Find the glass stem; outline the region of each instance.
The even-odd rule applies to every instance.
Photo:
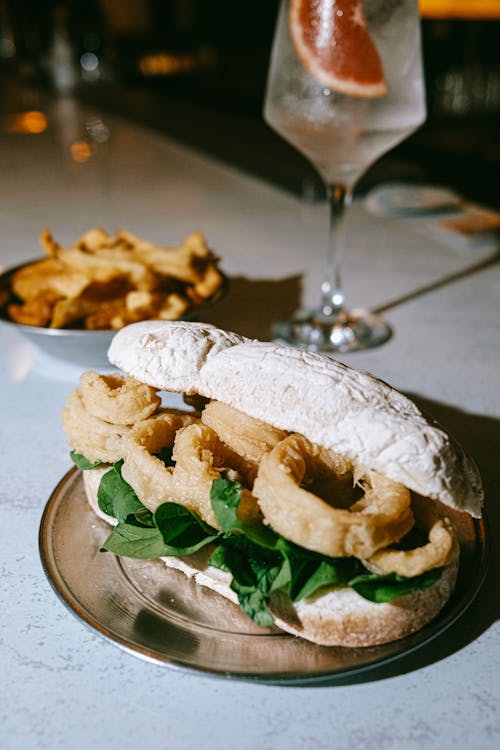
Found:
[[[324,317],[337,320],[344,315],[344,305],[345,299],[342,289],[341,266],[343,250],[343,230],[345,209],[351,200],[351,193],[345,186],[338,184],[327,184],[326,188],[329,205],[329,243],[325,277],[321,287],[321,312]]]

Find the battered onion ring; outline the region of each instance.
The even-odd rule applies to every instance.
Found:
[[[80,378],[80,394],[86,409],[89,414],[116,425],[130,425],[150,417],[159,407],[162,402],[155,389],[132,378],[117,374],[103,375],[93,371],[83,372]]]
[[[79,388],[70,394],[62,413],[62,423],[72,448],[91,461],[100,461],[104,463],[114,463],[124,457],[126,437],[131,436],[141,444],[146,442],[151,452],[158,452],[163,445],[173,444],[176,430],[194,421],[194,416],[169,410],[161,411],[147,419],[139,421],[134,425],[113,424],[92,414],[86,408]]]
[[[226,460],[226,449],[213,430],[206,425],[193,423],[179,429],[174,422],[169,434],[173,444],[173,459],[176,465],[168,467],[151,453],[155,436],[149,439],[133,430],[124,443],[124,463],[122,469],[122,476],[132,487],[143,504],[153,512],[160,504],[169,501],[182,504],[201,516],[207,523],[216,528],[220,528],[212,509],[210,499],[210,494],[213,481],[223,475],[228,466]],[[244,490],[239,509],[239,518],[252,521],[261,516],[255,499],[248,490]],[[158,442],[154,442],[155,449]]]
[[[416,498],[413,503],[413,508],[415,516],[415,525],[428,535],[428,542],[422,546],[409,550],[399,550],[392,548],[384,549],[377,552],[364,562],[369,569],[381,574],[394,573],[406,577],[418,576],[428,570],[447,565],[457,558],[459,553],[459,545],[454,527],[447,518],[441,518],[431,506],[428,500]]]
[[[71,393],[62,412],[62,424],[71,446],[76,452],[81,454],[91,461],[99,461],[107,463],[113,463],[121,459],[123,455],[123,438],[129,433],[131,428],[126,425],[114,425],[89,413],[85,407],[80,393],[77,389]]]
[[[319,497],[304,489],[300,485],[314,476],[315,470],[325,462],[325,451],[298,434],[293,434],[283,440],[268,454],[263,457],[253,489],[265,519],[274,529],[288,539],[303,547],[334,557],[353,556],[364,558],[370,557],[378,550],[399,539],[407,533],[413,525],[413,516],[410,506],[410,494],[407,488],[373,471],[368,472],[364,496],[347,509],[331,506]],[[341,465],[345,468],[345,462],[338,458]]]
[[[264,455],[269,452],[282,440],[287,436],[287,432],[274,427],[258,419],[249,416],[241,411],[221,402],[211,401],[205,408],[201,415],[202,422],[212,428],[223,442],[234,454],[232,458],[232,465],[243,474],[249,484],[253,484],[258,468],[259,463]]]
[[[159,453],[162,448],[171,448],[174,443],[177,431],[191,424],[199,422],[199,419],[194,415],[175,410],[164,410],[155,415],[134,425],[131,429],[129,434],[129,438],[140,445],[144,447],[152,454]]]

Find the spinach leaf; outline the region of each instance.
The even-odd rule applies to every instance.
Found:
[[[210,565],[226,572],[230,572],[229,568],[225,561],[225,548],[222,544],[218,544],[212,552],[208,561],[209,565]]]
[[[354,558],[328,558],[318,553],[307,550],[296,545],[279,536],[275,547],[282,553],[284,560],[280,576],[274,583],[272,591],[282,588],[288,593],[293,601],[297,601],[303,598],[310,596],[323,586],[337,585],[348,582],[362,567]]]
[[[70,457],[73,462],[79,469],[83,470],[87,470],[96,468],[102,465],[104,465],[103,462],[99,461],[92,462],[83,455],[76,452],[73,449],[70,453]]]
[[[98,504],[102,511],[118,519],[118,524],[103,545],[102,549],[118,555],[139,558],[152,558],[170,555],[179,556],[193,553],[217,538],[218,532],[206,524],[187,508],[175,503],[163,503],[156,510],[154,514],[141,504],[135,493],[121,475],[122,460],[102,477],[98,492]]]
[[[237,581],[233,581],[231,587],[237,594],[240,607],[256,624],[262,627],[270,627],[274,622],[274,618],[267,605],[268,600],[268,596],[259,589],[253,586],[246,587],[242,585]]]
[[[302,567],[297,570],[294,576],[292,588],[290,594],[293,601],[298,601],[301,599],[311,596],[323,587],[344,584],[348,583],[352,577],[356,569],[353,559],[321,559],[318,561],[307,560],[309,561],[301,560]]]
[[[134,522],[134,516],[131,516],[128,521],[119,522],[103,544],[102,551],[109,551],[117,555],[143,559],[151,559],[160,557],[166,554],[164,542],[161,533],[157,528],[145,527]]]
[[[118,555],[136,558],[147,559],[165,556],[179,556],[191,554],[217,538],[217,532],[208,533],[192,518],[193,514],[182,506],[172,503],[166,503],[159,506],[155,513],[145,517],[146,524],[142,522],[143,516],[143,510],[128,515],[126,519],[120,521],[103,544],[102,550],[112,552]],[[188,520],[184,511],[192,517]]]
[[[167,502],[160,505],[155,511],[153,519],[155,525],[161,534],[167,551],[162,554],[180,555],[191,554],[217,539],[219,533],[186,507],[172,502]]]
[[[221,478],[213,481],[210,495],[211,505],[215,515],[223,531],[229,534],[235,532],[242,532],[260,546],[275,549],[279,536],[269,528],[261,524],[246,522],[239,519],[237,513],[241,500],[243,487],[240,483]]]
[[[210,497],[212,508],[217,519],[223,530],[229,532],[241,529],[243,523],[236,517],[242,494],[242,485],[238,482],[231,481],[226,479],[221,478],[213,480]]]
[[[393,573],[384,575],[370,574],[362,574],[349,581],[349,586],[353,588],[356,592],[365,598],[373,602],[380,603],[392,601],[398,597],[413,591],[426,588],[432,585],[441,577],[442,569],[432,569],[418,576],[410,578],[406,578]]]
[[[124,461],[119,461],[102,477],[98,491],[98,504],[100,509],[105,513],[114,517],[121,521],[126,519],[129,515],[142,510],[144,507],[132,488],[123,478],[121,474],[121,468]]]
[[[365,598],[375,602],[391,601],[405,593],[432,585],[440,576],[440,571],[429,571],[421,576],[409,579],[394,575],[361,574],[364,569],[360,562],[354,558],[331,558],[300,548],[270,529],[241,521],[237,515],[242,493],[241,484],[218,478],[212,485],[211,500],[213,510],[226,535],[210,559],[211,564],[231,573],[233,577],[232,588],[237,592],[242,609],[256,621],[269,623],[272,616],[268,608],[269,599],[274,592],[281,590],[286,592],[294,602],[311,596],[323,587],[341,585],[350,586]]]
[[[153,514],[150,510],[143,506],[134,512],[135,520],[141,525],[149,527],[155,527],[154,519]]]
[[[236,592],[241,609],[257,623],[263,627],[269,626],[275,621],[267,606],[273,583],[279,575],[282,564],[282,560],[280,555],[261,548],[242,534],[238,534],[223,538],[216,550],[210,558],[210,564],[230,572],[232,576],[231,588]]]

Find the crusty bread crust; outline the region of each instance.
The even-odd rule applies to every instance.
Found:
[[[455,584],[458,565],[457,560],[444,569],[442,576],[433,586],[407,594],[390,603],[375,604],[363,598],[352,589],[342,586],[325,589],[314,596],[294,603],[282,592],[275,593],[270,606],[275,618],[276,625],[285,632],[301,637],[318,645],[356,647],[376,645],[402,638],[421,628],[437,615],[451,595]],[[236,594],[230,587],[231,575],[209,565],[207,550],[203,550],[186,557],[161,557],[166,566],[180,571],[200,585],[211,589],[234,603],[238,603]],[[116,520],[100,511],[97,501],[97,492],[102,475],[110,469],[107,467],[83,471],[84,486],[88,502],[99,517],[115,526]]]
[[[323,354],[306,352],[277,344],[253,341],[203,323],[147,321],[129,326],[116,333],[108,353],[110,362],[139,380],[162,390],[196,393],[225,403],[281,429],[302,434],[311,441],[349,457],[359,470],[374,469],[414,491],[477,517],[481,515],[483,493],[480,476],[474,462],[444,429],[424,416],[413,402],[389,385],[369,374],[356,371]]]

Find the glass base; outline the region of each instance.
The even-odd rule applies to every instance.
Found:
[[[309,311],[300,311],[294,314],[291,318],[279,321],[274,325],[272,330],[274,338],[288,344],[311,351],[332,352],[347,352],[361,350],[379,346],[388,340],[392,334],[391,328],[382,318],[365,310],[354,310],[348,313],[341,313],[333,320],[320,314]]]

